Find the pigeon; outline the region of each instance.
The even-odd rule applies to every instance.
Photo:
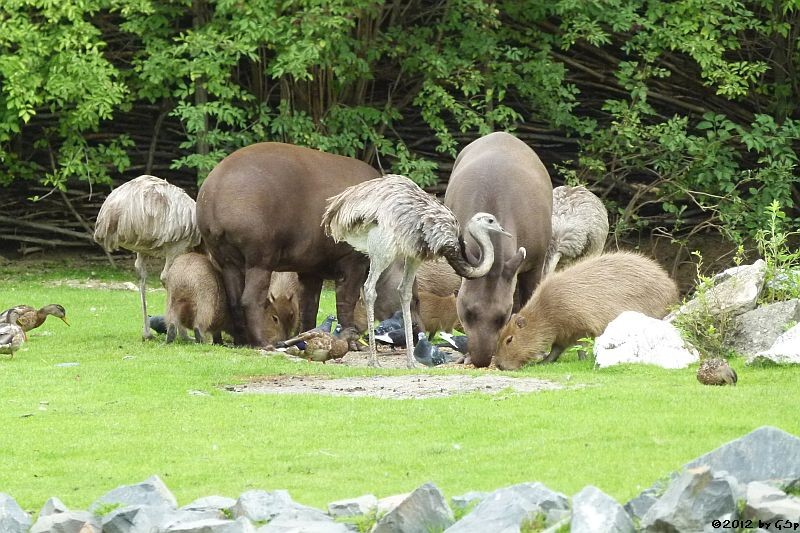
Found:
[[[439,350],[439,348],[431,344],[424,332],[419,332],[417,344],[414,349],[414,356],[416,360],[426,366],[431,367],[455,361],[457,358],[445,352]]]
[[[404,326],[402,315],[402,311],[396,311],[391,317],[384,320],[375,328],[375,335],[382,335],[390,332],[396,330],[402,330]]]
[[[164,315],[157,315],[155,316],[148,316],[149,327],[157,333],[162,334],[166,334],[167,330],[167,326]]]
[[[449,333],[443,331],[439,333],[440,337],[446,341],[447,345],[451,346],[460,353],[465,355],[468,354],[468,337],[465,335],[457,335],[455,336]]]
[[[382,334],[376,334],[375,337],[376,341],[394,347],[406,348],[405,330],[401,327],[400,329],[390,330],[389,332]]]

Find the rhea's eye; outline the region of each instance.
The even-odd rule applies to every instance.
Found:
[[[513,340],[513,336],[508,336],[504,341],[506,345],[510,345]]]

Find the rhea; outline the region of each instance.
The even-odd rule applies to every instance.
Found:
[[[373,328],[375,303],[377,295],[376,286],[381,273],[396,259],[404,258],[404,271],[398,288],[403,316],[407,351],[407,367],[414,368],[412,328],[410,305],[415,274],[422,261],[443,256],[459,276],[475,278],[487,275],[494,261],[494,250],[490,238],[491,232],[509,236],[492,214],[476,213],[466,225],[465,232],[471,235],[479,246],[480,258],[467,258],[461,228],[455,216],[451,211],[408,178],[400,175],[388,175],[349,187],[339,194],[329,198],[322,220],[323,229],[336,241],[344,241],[369,257],[369,271],[364,287],[371,366],[378,366]]]
[[[151,339],[146,302],[146,267],[144,261],[145,256],[165,258],[165,265],[160,277],[163,283],[174,259],[200,244],[200,234],[197,228],[194,200],[180,188],[154,176],[142,175],[114,189],[105,200],[98,214],[93,239],[108,251],[124,248],[136,253],[135,267],[139,276],[139,286],[143,316],[143,339]]]

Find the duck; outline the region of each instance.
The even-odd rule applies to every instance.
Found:
[[[333,322],[337,320],[334,315],[329,315],[316,327],[301,333],[287,340],[278,342],[276,345],[277,348],[284,348],[296,345],[301,350],[305,350],[305,340],[304,336],[308,336],[308,335],[321,332],[330,334],[332,329]]]
[[[0,314],[0,322],[5,323],[10,323],[18,325],[26,332],[36,328],[42,325],[47,317],[51,315],[60,319],[69,326],[64,307],[58,304],[51,304],[45,306],[38,310],[31,306],[25,305],[19,305],[4,311]],[[11,312],[16,312],[17,317],[15,321],[11,321]]]
[[[447,363],[456,361],[457,357],[440,350],[429,341],[425,332],[418,332],[418,340],[413,353],[415,360],[426,366],[431,367]]]
[[[697,378],[700,383],[707,385],[716,385],[720,386],[727,385],[731,385],[735,386],[738,380],[738,377],[734,369],[730,367],[727,361],[722,358],[716,357],[703,360],[697,372]]]
[[[12,309],[8,315],[4,315],[10,317],[10,322],[0,323],[0,354],[10,354],[12,358],[14,354],[22,345],[28,339],[23,328],[16,324],[19,315]]]
[[[305,357],[310,360],[321,362],[333,359],[338,359],[347,354],[350,349],[350,343],[359,339],[361,335],[356,328],[352,327],[344,328],[337,326],[333,333],[328,333],[323,331],[317,332],[305,339],[306,346],[304,350]]]

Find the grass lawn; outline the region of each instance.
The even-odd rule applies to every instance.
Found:
[[[0,267],[0,310],[22,303],[38,306],[56,302],[65,306],[71,327],[52,317],[30,335],[29,343],[11,359],[0,355],[0,492],[11,494],[25,509],[37,511],[49,496],[58,496],[71,508],[83,508],[110,489],[159,474],[183,505],[200,496],[217,494],[234,497],[249,489],[287,489],[296,501],[322,508],[332,500],[372,493],[380,497],[411,490],[431,480],[450,497],[471,490],[490,490],[524,481],[539,481],[569,496],[591,483],[623,502],[689,460],[762,425],[773,425],[800,436],[800,368],[749,368],[734,360],[740,378],[738,387],[707,388],[695,381],[695,367],[677,372],[633,365],[597,371],[590,362],[572,359],[507,375],[545,378],[568,385],[564,390],[528,394],[468,395],[422,400],[387,400],[306,395],[235,395],[221,388],[257,376],[304,372],[338,376],[392,371],[294,363],[247,349],[140,341],[141,320],[138,293],[132,291],[71,288],[56,283],[60,279],[133,281],[132,265],[122,269],[46,266],[33,272],[12,266]],[[148,293],[152,315],[163,311],[164,290]],[[324,298],[321,316],[334,308],[330,292]]]

